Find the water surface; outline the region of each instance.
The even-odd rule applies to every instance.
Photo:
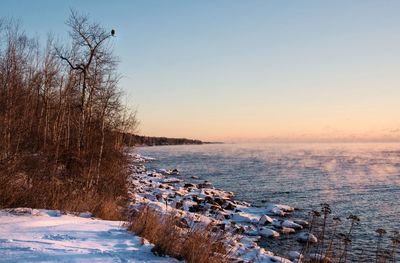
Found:
[[[351,213],[358,215],[361,219],[361,226],[356,231],[358,242],[368,246],[372,251],[371,237],[376,235],[375,230],[381,226],[389,230],[400,230],[400,144],[380,144],[376,143],[368,144],[364,143],[356,144],[331,144],[228,144],[148,147],[138,148],[139,153],[156,158],[158,160],[148,164],[148,168],[177,168],[181,173],[182,177],[189,181],[196,181],[190,176],[199,176],[201,180],[209,180],[217,187],[229,191],[233,191],[238,199],[248,201],[258,206],[262,206],[264,202],[283,203],[302,209],[303,217],[312,209],[319,209],[319,204],[324,202],[330,204],[334,213],[344,218]]]

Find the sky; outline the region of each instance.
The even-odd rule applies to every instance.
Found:
[[[206,1],[121,1],[42,1],[14,0],[1,2],[0,17],[20,19],[27,34],[45,39],[49,32],[66,42],[68,29],[65,23],[71,8],[102,24],[106,28],[115,29],[114,50],[121,62],[119,68],[122,78],[120,84],[125,94],[125,101],[132,109],[136,109],[140,124],[138,133],[144,135],[193,138],[212,141],[400,141],[400,1],[339,0],[335,1],[221,1],[216,0]]]

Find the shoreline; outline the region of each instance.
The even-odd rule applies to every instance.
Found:
[[[210,224],[216,226],[229,235],[232,240],[225,244],[230,251],[234,251],[232,257],[239,261],[248,262],[256,261],[263,262],[299,262],[303,256],[296,250],[288,251],[287,255],[276,255],[272,252],[265,249],[260,243],[272,243],[280,238],[282,242],[295,240],[299,243],[304,242],[317,243],[317,238],[306,230],[309,223],[302,219],[291,217],[296,208],[287,205],[267,203],[262,207],[256,207],[247,202],[235,200],[234,193],[215,188],[208,180],[200,184],[189,183],[179,178],[178,171],[166,171],[165,169],[147,170],[145,164],[155,159],[131,152],[130,157],[132,158],[131,173],[129,180],[130,197],[135,201],[130,205],[130,209],[134,210],[145,204],[163,214],[170,212],[178,213],[188,226],[195,224],[205,227]]]

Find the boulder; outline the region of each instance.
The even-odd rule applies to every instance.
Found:
[[[282,229],[280,230],[282,234],[288,235],[289,234],[293,234],[295,233],[295,229],[286,227],[282,227]]]
[[[236,222],[249,223],[257,223],[259,220],[257,216],[252,215],[245,213],[236,213],[232,215],[232,221]]]
[[[259,235],[263,237],[269,238],[273,237],[271,238],[277,238],[281,235],[279,233],[271,229],[267,228],[260,228],[260,230],[258,232]]]
[[[284,216],[289,213],[294,211],[294,208],[286,205],[276,204],[271,204],[267,206],[266,211],[267,209],[267,214],[271,215]]]
[[[229,201],[228,201],[225,206],[224,209],[229,210],[233,210],[237,207],[236,206],[233,202]]]
[[[313,260],[313,262],[322,262],[327,263],[331,262],[330,258],[322,254],[314,253],[310,253],[309,257],[310,257],[311,260]]]
[[[302,226],[305,227],[309,226],[309,225],[308,221],[303,220],[299,219],[294,219],[293,222]]]
[[[300,225],[290,220],[285,220],[282,224],[283,228],[284,227],[295,229],[303,229],[302,225]]]
[[[306,232],[303,232],[299,234],[297,240],[300,242],[304,243],[308,242],[313,243],[317,243],[318,241],[317,237],[310,233]]]
[[[263,215],[259,220],[258,224],[260,225],[264,225],[269,224],[273,222],[273,219],[270,217],[266,215]]]
[[[300,253],[297,251],[290,251],[289,254],[289,259],[291,259],[293,261],[301,262],[303,260],[304,256]]]

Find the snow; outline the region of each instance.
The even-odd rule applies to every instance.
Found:
[[[68,214],[63,214],[59,211],[28,209],[0,210],[0,262],[52,262],[56,261],[63,262],[179,262],[174,259],[166,257],[157,257],[151,251],[153,246],[144,240],[128,232],[120,221],[109,221],[90,218],[88,213],[84,213],[79,216]]]
[[[273,219],[266,215],[265,215],[261,216],[261,217],[258,223],[260,225],[264,225],[269,223],[269,224],[273,222]]]
[[[259,232],[259,236],[260,235],[264,237],[268,237],[266,238],[270,237],[277,238],[281,235],[279,233],[271,229],[267,228],[261,228]]]
[[[133,201],[129,207],[132,211],[139,210],[144,204],[154,209],[161,214],[172,212],[179,215],[187,228],[205,228],[209,226],[216,227],[224,230],[226,237],[225,243],[227,251],[233,251],[231,257],[240,262],[292,262],[288,260],[277,256],[272,252],[260,247],[258,240],[262,238],[264,243],[280,237],[279,231],[286,235],[295,233],[297,230],[301,231],[302,226],[290,220],[286,224],[297,228],[295,229],[282,226],[284,221],[283,216],[290,216],[295,208],[281,204],[269,204],[265,207],[255,207],[248,203],[234,199],[234,193],[215,188],[210,182],[206,181],[199,183],[188,183],[167,173],[166,169],[147,170],[145,166],[146,161],[140,159],[131,166],[132,172],[128,178],[129,195]],[[139,157],[133,154],[133,159]]]
[[[304,242],[317,243],[318,241],[318,240],[316,236],[312,234],[307,232],[303,232],[298,235],[298,239],[300,242]]]
[[[294,208],[286,205],[280,204],[271,204],[269,205],[268,205],[266,209],[267,209],[267,213],[270,215],[284,216],[288,214],[289,213],[294,211]]]
[[[257,223],[259,221],[259,217],[251,215],[251,214],[244,213],[240,212],[240,213],[233,214],[232,219],[232,221],[236,222],[253,223]]]
[[[303,229],[303,227],[301,225],[294,222],[290,220],[285,220],[282,224],[283,227],[291,228],[296,229]]]

